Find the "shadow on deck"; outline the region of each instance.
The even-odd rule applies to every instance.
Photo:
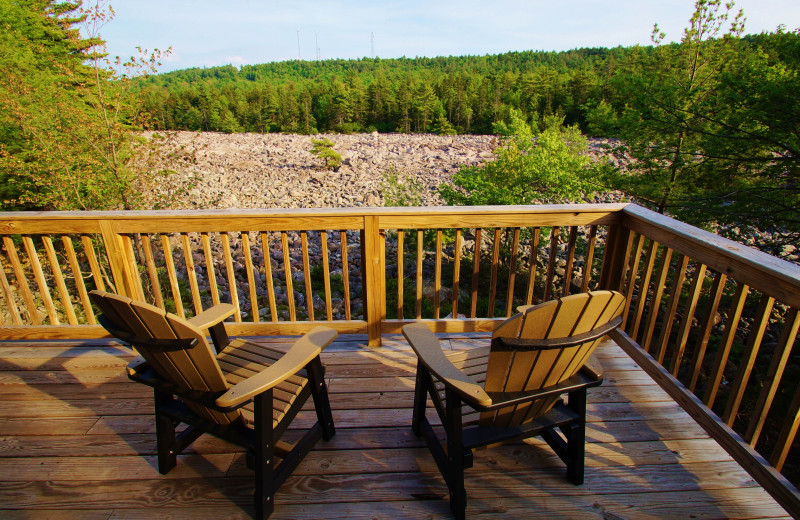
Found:
[[[84,342],[0,343],[0,517],[70,519],[249,518],[252,513],[253,478],[239,449],[206,435],[179,457],[178,467],[164,477],[157,473],[152,398],[148,388],[128,381],[123,369],[132,356],[128,348],[100,341]],[[608,341],[597,350],[606,375],[604,385],[589,392],[585,485],[576,487],[566,481],[564,466],[541,440],[476,451],[474,467],[467,471],[468,517],[517,518],[534,514],[541,518],[789,518],[785,511],[712,439],[616,345]],[[275,518],[450,518],[447,489],[422,441],[413,436],[410,426],[416,358],[401,337],[386,336],[381,349],[365,349],[363,338],[342,336],[323,354],[337,433],[332,442],[320,442],[276,495]],[[450,334],[442,345],[457,350],[487,345],[487,339]],[[294,427],[305,427],[314,419],[310,413],[295,420]]]

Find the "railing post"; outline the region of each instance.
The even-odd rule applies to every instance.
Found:
[[[383,238],[379,226],[379,217],[369,215],[364,217],[364,230],[362,236],[362,256],[364,297],[363,301],[364,317],[367,323],[368,345],[373,348],[381,345],[381,324],[385,316],[384,279],[385,268],[383,264],[384,254],[382,254]]]
[[[130,272],[128,262],[127,262],[122,238],[114,229],[111,221],[107,220],[102,220],[99,222],[106,253],[114,282],[115,290],[118,294],[135,298],[137,297],[137,293],[134,278],[139,274]]]
[[[632,235],[632,231],[626,228],[620,223],[610,226],[606,240],[599,283],[599,288],[602,289],[621,291],[625,278],[627,266],[628,244]]]

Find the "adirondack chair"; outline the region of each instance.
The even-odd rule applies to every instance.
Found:
[[[240,339],[229,340],[222,322],[236,310],[230,304],[219,304],[186,321],[151,305],[125,297],[101,291],[92,291],[89,296],[102,313],[98,320],[112,335],[133,346],[140,355],[128,365],[128,378],[152,387],[154,392],[158,462],[158,472],[165,474],[176,466],[176,456],[203,433],[209,433],[247,449],[247,464],[255,470],[255,506],[257,519],[269,517],[273,510],[274,494],[319,439],[329,440],[335,432],[319,353],[338,335],[332,328],[315,327],[284,352]],[[313,397],[318,420],[293,447],[279,439],[309,397]],[[176,437],[176,427],[183,422],[189,426]],[[215,348],[213,352],[206,338],[206,330],[210,333]],[[279,466],[274,463],[276,455],[283,458]]]
[[[602,372],[587,362],[596,346],[606,334],[621,324],[624,296],[613,291],[597,291],[573,295],[534,306],[520,307],[516,314],[496,327],[489,348],[457,363],[461,369],[444,354],[436,337],[424,323],[404,325],[403,333],[418,357],[412,425],[415,435],[423,435],[450,491],[451,509],[456,518],[464,518],[466,510],[464,471],[472,466],[474,448],[540,435],[567,465],[567,478],[575,485],[583,484],[586,399],[586,389],[602,383]],[[428,395],[437,411],[446,434],[446,447],[441,444],[425,414]],[[564,393],[569,397],[566,404],[560,399]]]

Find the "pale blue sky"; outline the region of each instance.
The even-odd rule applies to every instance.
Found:
[[[653,24],[657,22],[669,40],[678,40],[694,8],[693,0],[438,0],[373,0],[297,1],[216,0],[117,0],[114,4],[116,18],[101,30],[111,55],[131,56],[138,45],[148,49],[173,47],[173,55],[163,64],[162,71],[193,67],[251,64],[298,58],[298,30],[300,42],[299,56],[305,60],[317,59],[317,43],[321,59],[370,57],[372,51],[371,33],[374,33],[374,54],[382,58],[426,56],[479,55],[525,50],[565,50],[580,47],[613,47],[619,45],[649,44]],[[747,18],[746,33],[773,32],[780,23],[791,29],[800,27],[800,0],[738,0],[735,7],[743,9]]]

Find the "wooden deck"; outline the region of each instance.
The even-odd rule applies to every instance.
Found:
[[[126,380],[123,369],[132,356],[127,348],[100,342],[27,344],[0,342],[0,518],[138,519],[177,518],[248,518],[252,513],[253,474],[245,468],[243,452],[207,435],[196,442],[167,476],[157,474],[150,389]],[[590,391],[586,483],[578,488],[565,481],[563,465],[540,440],[475,452],[475,467],[467,471],[468,517],[517,518],[534,515],[539,518],[788,518],[787,514],[674,402],[612,342],[602,345],[598,355],[606,371],[606,384]],[[338,341],[323,354],[337,433],[332,442],[321,441],[277,494],[275,518],[313,519],[322,518],[449,518],[447,490],[429,454],[409,428],[416,357],[398,337],[387,337],[382,348],[370,351],[357,341]],[[486,344],[486,340],[452,336],[443,343],[454,350]],[[295,425],[309,424],[312,414],[301,415]]]

